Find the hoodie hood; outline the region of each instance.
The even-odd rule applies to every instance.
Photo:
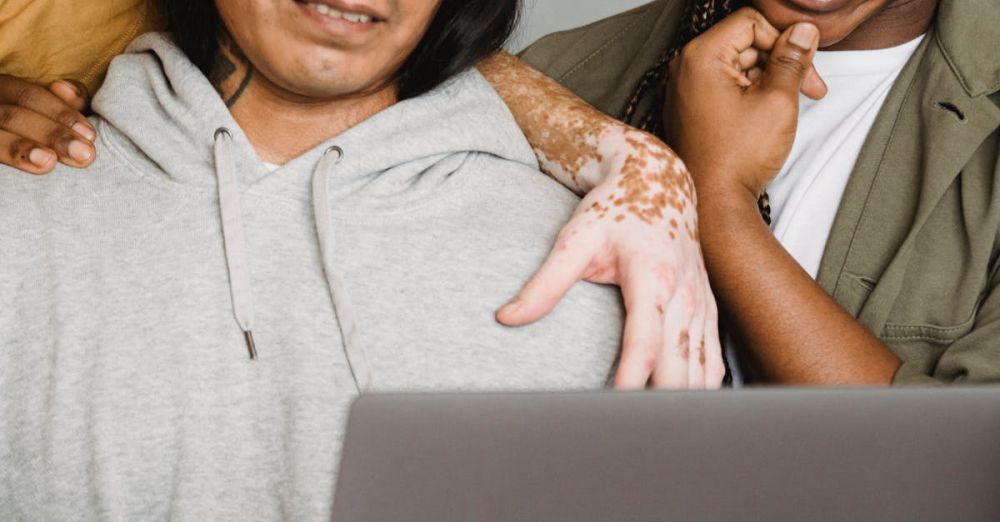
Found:
[[[166,33],[150,33],[137,38],[124,53],[112,62],[104,85],[94,98],[93,108],[112,128],[112,137],[143,170],[167,177],[171,182],[212,187],[216,184],[214,151],[215,131],[223,127],[231,132],[234,167],[240,187],[255,185],[277,194],[309,200],[311,174],[326,150],[335,144],[344,152],[330,194],[340,209],[364,204],[369,209],[403,203],[395,197],[413,199],[443,180],[470,153],[484,153],[538,168],[536,158],[505,104],[475,69],[460,74],[423,96],[399,102],[293,160],[274,173],[269,172],[212,85]]]
[[[475,69],[459,75],[428,94],[396,104],[270,173],[208,81],[166,34],[147,34],[133,42],[126,54],[113,61],[105,85],[95,98],[94,109],[111,127],[100,130],[105,139],[123,149],[128,159],[152,176],[164,176],[171,182],[216,191],[234,318],[243,334],[250,359],[257,359],[258,351],[254,338],[255,309],[251,257],[246,244],[242,200],[248,192],[311,202],[322,268],[340,328],[345,355],[359,391],[371,390],[373,378],[364,339],[340,268],[333,263],[335,239],[333,208],[340,212],[398,211],[409,203],[427,198],[472,156],[487,154],[530,165],[535,157],[505,105]]]

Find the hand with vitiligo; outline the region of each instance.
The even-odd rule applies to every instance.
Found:
[[[572,219],[561,232],[548,259],[514,299],[497,312],[500,323],[516,326],[532,323],[546,316],[578,280],[621,287],[627,314],[621,357],[614,385],[619,388],[718,388],[725,373],[717,327],[717,311],[700,251],[694,184],[683,163],[668,147],[654,137],[607,117],[540,73],[505,53],[479,66],[508,105],[538,156],[542,170],[584,197]]]

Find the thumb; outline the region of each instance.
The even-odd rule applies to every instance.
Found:
[[[593,261],[594,253],[591,247],[579,242],[569,246],[561,238],[542,266],[526,284],[516,298],[502,307],[496,314],[496,319],[505,326],[522,326],[536,322],[549,314],[575,284],[582,278],[588,266]]]
[[[763,75],[762,86],[764,90],[777,90],[787,92],[796,96],[800,90],[807,75],[812,68],[812,61],[819,43],[819,32],[817,27],[808,23],[799,23],[788,28],[779,38],[771,52]]]

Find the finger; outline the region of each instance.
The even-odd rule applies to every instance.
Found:
[[[77,133],[91,141],[96,138],[96,131],[82,114],[57,96],[45,88],[17,78],[5,75],[0,75],[0,105],[15,105],[31,110],[67,127],[74,129]]]
[[[734,85],[742,89],[749,86],[747,79],[742,73],[742,69],[733,67],[741,62],[741,55],[748,50],[766,51],[772,48],[780,34],[759,12],[751,8],[743,8],[724,19],[704,33],[687,44],[681,51],[677,67],[687,64],[721,64],[725,65],[724,71],[734,78]],[[698,68],[703,65],[691,65]],[[749,60],[749,56],[742,59]]]
[[[714,389],[720,388],[725,375],[725,364],[723,358],[723,352],[719,335],[717,302],[708,285],[706,277],[706,312],[704,332],[705,336],[704,351],[699,356],[704,363],[705,369],[705,383],[707,388]]]
[[[85,85],[75,80],[67,79],[53,81],[49,86],[49,90],[72,108],[78,111],[83,111],[89,106],[89,91]]]
[[[761,58],[761,53],[756,49],[752,47],[741,52],[738,57],[736,65],[734,64],[740,75],[738,78],[738,84],[744,88],[749,87],[754,81],[749,77],[748,72],[760,66],[759,62]]]
[[[706,383],[704,360],[705,332],[706,304],[704,300],[704,291],[699,277],[698,286],[695,292],[701,297],[696,300],[697,311],[691,321],[691,325],[688,356],[688,389],[704,389]]]
[[[533,323],[550,313],[577,281],[583,277],[583,273],[593,260],[595,250],[585,241],[570,242],[562,233],[555,246],[542,266],[531,278],[513,300],[502,307],[496,314],[496,319],[501,323],[508,326],[520,326]]]
[[[752,47],[741,51],[738,56],[738,61],[737,65],[740,70],[744,72],[760,64],[761,52]]]
[[[807,72],[812,68],[812,60],[815,54],[819,41],[819,32],[817,27],[808,23],[800,23],[792,26],[785,31],[778,40],[771,52],[762,78],[761,85],[764,90],[783,92],[797,96],[802,89]]]
[[[813,65],[810,65],[803,82],[801,92],[810,99],[819,100],[826,96],[828,91],[828,87]]]
[[[645,389],[657,360],[661,356],[663,315],[666,311],[652,286],[639,278],[629,278],[621,289],[627,312],[622,351],[615,380],[615,389]]]
[[[49,150],[42,145],[24,137],[0,129],[0,163],[33,174],[47,174],[54,168],[57,162],[57,156],[54,151]]]
[[[740,9],[716,24],[703,35],[706,43],[711,45],[711,49],[733,49],[736,54],[752,47],[761,50],[770,50],[775,44],[781,33],[758,11],[752,8],[746,7]]]
[[[83,167],[92,163],[96,153],[93,144],[78,134],[73,130],[26,108],[15,106],[6,105],[0,107],[0,128],[12,134],[16,134],[43,145],[57,154],[60,161],[74,167]]]
[[[675,294],[668,304],[663,319],[663,323],[660,353],[652,377],[652,384],[656,388],[682,389],[687,387],[688,381],[688,366],[690,338],[690,319],[693,314],[692,308],[693,304],[689,290],[685,289],[681,294]]]
[[[811,99],[816,100],[822,99],[828,93],[828,88],[825,82],[820,75],[813,64],[810,64],[809,69],[806,73],[801,89],[801,93]],[[767,63],[770,57],[770,52],[762,51],[758,53],[758,63],[751,70],[756,72],[752,78],[749,71],[747,71],[748,78],[755,84],[761,79],[763,68]]]

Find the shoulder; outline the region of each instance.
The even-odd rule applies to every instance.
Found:
[[[51,173],[44,175],[33,175],[0,164],[0,194],[5,202],[0,207],[0,220],[7,220],[39,211],[43,216],[52,211],[59,213],[93,204],[98,205],[97,200],[111,192],[121,191],[124,187],[133,185],[138,179],[129,163],[122,159],[122,155],[109,146],[108,134],[114,131],[100,119],[92,119],[98,129],[99,137],[95,143],[97,155],[93,163],[85,168],[74,168],[58,163]]]
[[[449,178],[449,194],[440,196],[440,207],[448,214],[461,219],[462,227],[480,231],[491,240],[502,242],[513,241],[520,245],[521,253],[533,258],[546,254],[561,229],[569,220],[581,200],[578,196],[533,166],[514,160],[487,153],[472,153]]]
[[[553,78],[605,113],[614,116],[620,112],[643,74],[651,67],[672,42],[684,7],[684,0],[659,0],[583,27],[546,36],[530,46],[521,54],[521,58],[544,73]]]
[[[536,164],[530,164],[516,159],[500,157],[492,154],[479,154],[466,165],[470,174],[474,174],[476,183],[483,183],[483,190],[487,190],[495,199],[507,201],[501,206],[530,209],[541,212],[551,209],[573,209],[581,201],[579,196],[540,170]],[[558,214],[565,214],[560,210]]]

